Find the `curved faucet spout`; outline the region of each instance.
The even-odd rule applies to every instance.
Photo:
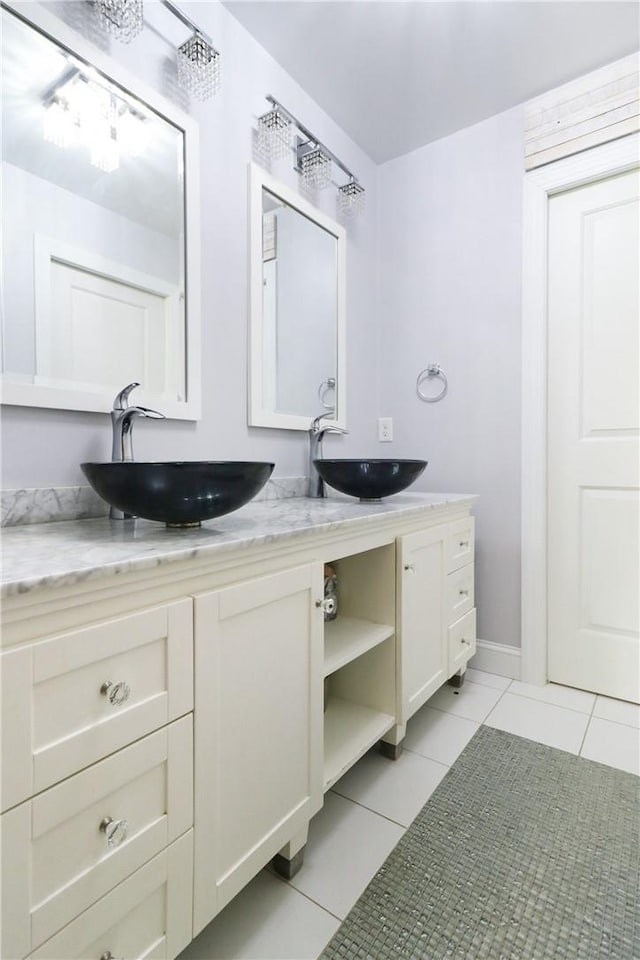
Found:
[[[112,439],[112,461],[133,461],[132,433],[133,423],[137,417],[142,417],[156,419],[165,419],[164,414],[149,408],[138,405],[129,406],[129,396],[133,389],[139,386],[139,382],[132,382],[121,390],[114,399],[111,416],[113,434]]]
[[[114,428],[113,437],[112,460],[123,461],[134,461],[132,441],[132,433],[134,420],[140,417],[154,419],[166,419],[163,414],[152,409],[139,406],[131,406],[121,411],[112,411],[112,419]]]

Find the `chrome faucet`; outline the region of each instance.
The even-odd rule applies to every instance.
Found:
[[[112,439],[112,462],[118,462],[122,461],[129,462],[134,460],[132,438],[133,422],[138,417],[161,419],[165,418],[163,414],[154,410],[140,406],[129,406],[129,396],[133,389],[139,386],[139,382],[132,382],[124,388],[114,399],[111,417],[113,434]]]
[[[141,417],[157,419],[165,419],[164,414],[142,406],[129,406],[129,396],[133,389],[139,386],[139,382],[132,382],[122,389],[114,400],[111,413],[112,429],[112,462],[134,462],[132,438],[133,424],[136,418]],[[110,510],[110,518],[115,519],[127,519],[131,516],[112,506]]]
[[[334,433],[347,435],[349,431],[334,425],[322,425],[321,421],[325,418],[333,415],[335,411],[329,410],[319,415],[312,421],[309,432],[310,447],[309,460],[309,475],[310,479],[309,494],[310,498],[322,498],[326,496],[325,485],[324,481],[320,476],[313,461],[322,457],[322,441],[326,433]]]

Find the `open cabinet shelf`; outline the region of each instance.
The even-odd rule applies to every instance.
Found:
[[[324,785],[326,791],[361,757],[389,731],[396,721],[396,667],[395,606],[396,572],[395,542],[390,542],[361,553],[342,556],[332,563],[337,578],[338,616],[324,623],[324,689],[325,703],[324,726]]]
[[[328,701],[324,717],[324,746],[325,750],[324,769],[324,789],[327,790],[395,724],[395,717],[356,703],[332,696]]]
[[[394,634],[394,627],[386,624],[380,624],[356,617],[339,616],[334,620],[326,622],[324,628],[324,677],[328,676],[374,647],[383,642]]]

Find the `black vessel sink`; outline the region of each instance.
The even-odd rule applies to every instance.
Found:
[[[373,459],[317,459],[314,463],[322,479],[332,487],[340,492],[365,500],[375,500],[395,494],[405,489],[422,474],[427,465],[426,460]]]
[[[200,522],[232,512],[250,501],[263,487],[273,471],[274,464],[263,462],[206,461],[202,462],[120,462],[82,463],[81,467],[93,489],[113,507],[130,515],[163,522],[170,526],[198,526]]]

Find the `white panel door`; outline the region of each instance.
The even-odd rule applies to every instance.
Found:
[[[548,500],[549,680],[636,702],[640,701],[639,586],[639,290],[640,172],[635,170],[552,197],[549,211]]]
[[[167,349],[172,318],[170,313],[171,301],[166,296],[122,281],[117,278],[101,276],[81,267],[53,260],[51,264],[51,306],[54,335],[48,351],[41,339],[38,344],[37,365],[39,374],[75,381],[86,381],[109,387],[127,378],[144,379],[145,387],[156,393],[165,393],[166,386]]]

